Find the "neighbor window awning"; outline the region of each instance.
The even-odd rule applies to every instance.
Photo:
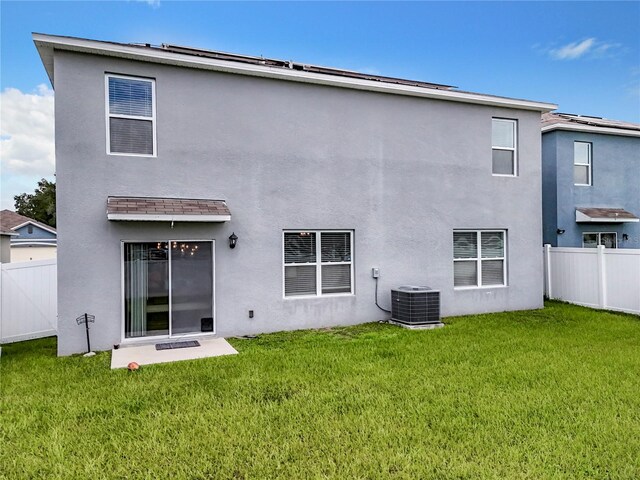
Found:
[[[623,209],[617,208],[576,208],[576,222],[581,223],[614,223],[635,222],[639,222],[640,220],[637,216]]]
[[[108,220],[117,221],[153,221],[198,222],[225,222],[231,220],[231,215],[225,200],[172,198],[144,197],[131,197],[109,196],[107,202],[107,214]]]

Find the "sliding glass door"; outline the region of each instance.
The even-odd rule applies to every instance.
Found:
[[[209,330],[209,324],[213,328],[212,320],[213,302],[213,255],[211,242],[172,242],[171,255],[171,296],[172,300],[171,309],[172,335],[187,334]]]
[[[124,243],[124,338],[134,338],[156,336],[176,336],[200,333],[209,333],[213,331],[213,290],[214,286],[213,267],[213,241],[182,242],[171,241],[167,242]]]

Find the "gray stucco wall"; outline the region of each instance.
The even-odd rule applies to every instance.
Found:
[[[554,246],[575,247],[582,247],[582,234],[586,232],[617,232],[619,248],[640,248],[640,223],[576,223],[574,210],[578,207],[595,207],[622,208],[640,216],[640,138],[569,131],[554,131],[543,135],[542,144],[543,162],[544,241]],[[588,142],[592,143],[592,186],[575,186],[573,180],[574,141]],[[564,229],[565,233],[559,236],[555,233],[557,228]],[[623,240],[623,234],[628,234],[628,240]],[[552,170],[556,172],[554,179]]]
[[[121,341],[121,240],[216,239],[216,333],[223,336],[365,322],[387,317],[375,307],[371,266],[381,268],[380,303],[389,306],[389,288],[403,284],[424,284],[441,290],[443,316],[542,307],[540,113],[373,93],[57,52],[55,57],[58,258],[59,292],[59,354],[69,354],[84,349],[84,332],[73,320],[86,311],[96,316],[91,345],[104,350]],[[282,273],[282,229],[354,229],[355,296],[283,300]],[[105,155],[104,72],[152,77],[156,79],[158,157],[150,158]],[[508,287],[453,291],[452,231],[456,228],[499,228],[508,230]],[[226,199],[233,217],[227,224],[188,224],[109,222],[106,218],[107,195],[196,197]],[[515,118],[519,121],[519,178],[491,176],[491,116]],[[227,238],[233,230],[239,237],[237,249],[229,250]],[[248,309],[255,310],[255,318],[248,319]]]

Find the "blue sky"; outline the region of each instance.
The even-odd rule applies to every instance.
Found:
[[[328,3],[234,3],[143,1],[100,2],[1,2],[1,63],[0,88],[3,92],[2,127],[3,209],[16,190],[32,189],[38,176],[51,177],[53,170],[26,158],[6,158],[5,152],[21,152],[7,144],[21,121],[9,110],[14,104],[38,102],[44,111],[51,108],[51,93],[39,85],[50,85],[30,37],[31,31],[123,42],[170,43],[299,61],[453,85],[465,90],[558,103],[560,111],[605,117],[640,123],[640,2],[526,2]],[[12,99],[3,100],[9,89]],[[42,125],[43,143],[47,125]]]

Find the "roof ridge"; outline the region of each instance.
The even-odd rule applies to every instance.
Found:
[[[44,229],[56,231],[56,228],[34,219],[26,216],[14,211],[7,209],[3,209],[0,213],[0,228],[13,230],[16,227],[25,223],[32,223]],[[8,217],[11,220],[7,220]]]

